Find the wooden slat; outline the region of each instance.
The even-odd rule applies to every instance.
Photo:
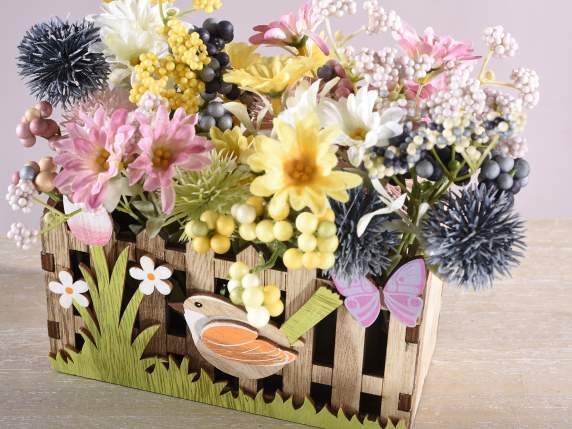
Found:
[[[383,378],[379,377],[372,376],[366,375],[362,375],[362,393],[366,393],[372,395],[381,396],[383,388]]]
[[[129,252],[128,259],[131,261],[136,261],[136,244],[131,242],[119,241],[116,244],[116,249],[117,255],[121,254],[121,253],[125,248],[129,248]]]
[[[203,291],[213,293],[215,289],[214,277],[214,254],[210,252],[206,254],[199,254],[194,251],[191,244],[189,243],[185,254],[186,266],[186,287],[188,296],[194,291]],[[198,351],[195,345],[189,330],[187,330],[186,344],[188,353],[190,357],[190,368],[196,371],[202,369],[213,378],[214,376],[214,368],[201,355]]]
[[[326,367],[318,365],[313,365],[312,370],[312,382],[324,385],[331,386],[332,380],[333,369],[329,367]]]
[[[62,270],[71,271],[68,240],[68,231],[65,224],[58,228],[42,236],[43,251],[53,255],[54,265],[54,273],[46,273],[46,288],[48,308],[48,319],[59,323],[60,335],[60,339],[54,341],[50,341],[52,346],[58,351],[68,346],[75,347],[75,328],[73,312],[73,307],[66,310],[59,303],[59,296],[49,291],[48,286],[50,281],[59,281],[58,275]]]
[[[363,362],[364,347],[365,343],[365,330],[354,318],[346,308],[342,305],[337,311],[336,336],[334,358],[334,370],[332,380],[332,405],[336,410],[341,408],[347,413],[355,413],[359,411]]]
[[[443,283],[437,276],[430,274],[428,280],[424,299],[425,305],[422,317],[422,321],[419,332],[419,348],[418,352],[414,391],[412,401],[412,421],[414,421],[419,404],[426,376],[427,376],[435,348],[437,336],[438,324],[442,301]]]
[[[152,325],[160,324],[159,329],[151,339],[145,351],[145,355],[155,355],[166,356],[167,352],[166,329],[166,301],[164,296],[155,290],[153,294],[144,298],[139,308],[139,318],[141,331],[142,330]],[[146,231],[142,231],[136,238],[137,260],[143,255],[147,255],[154,259],[156,265],[164,260],[165,253],[164,242],[162,238],[158,236],[150,238]]]
[[[241,252],[237,256],[237,261],[242,262],[252,268],[256,266],[259,260],[258,253],[255,248],[251,246]],[[252,394],[256,394],[258,389],[258,384],[257,380],[248,379],[244,378],[239,378],[239,385],[244,391]],[[261,281],[265,281],[264,280],[261,275]],[[227,272],[227,277],[228,275],[228,269]]]
[[[279,287],[282,291],[286,291],[287,279],[287,273],[282,271],[272,270],[268,270],[264,272],[264,285],[274,285]]]
[[[234,262],[224,260],[216,259],[214,261],[214,277],[220,279],[227,279],[229,276],[229,272],[230,268],[233,263]]]
[[[292,396],[295,405],[301,405],[305,398],[310,395],[312,375],[312,364],[314,333],[314,328],[304,336],[304,347],[298,350],[299,355],[297,360],[283,369],[283,392],[288,396]],[[290,317],[309,300],[316,290],[316,272],[308,270],[299,270],[293,271],[289,270],[287,278],[285,312],[286,320]]]
[[[172,250],[165,250],[165,262],[169,265],[175,270],[180,271],[185,271],[186,263],[185,256],[185,252]]]
[[[167,349],[169,354],[175,354],[183,356],[187,354],[186,350],[187,350],[185,337],[181,337],[168,335],[167,338]]]
[[[387,347],[382,396],[381,413],[381,418],[405,419],[408,423],[412,413],[398,410],[400,394],[404,394],[413,395],[413,390],[418,344],[411,344],[406,342],[406,326],[401,323],[398,319],[391,315],[389,325]]]

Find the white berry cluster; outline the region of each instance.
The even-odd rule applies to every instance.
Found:
[[[157,111],[161,105],[168,106],[168,100],[162,97],[151,92],[146,92],[140,99],[138,103],[138,107],[136,111],[150,117],[154,116]]]
[[[483,37],[485,42],[493,53],[495,57],[499,58],[514,57],[519,47],[517,42],[513,36],[510,33],[506,32],[502,26],[497,26],[485,28]]]
[[[399,55],[396,49],[388,47],[378,51],[367,48],[361,48],[357,53],[353,47],[349,47],[344,52],[349,59],[353,66],[352,73],[363,77],[366,82],[372,87],[380,90],[381,94],[387,94],[394,85],[400,80],[401,68],[398,62]]]
[[[426,54],[422,54],[417,56],[416,58],[411,58],[407,56],[402,56],[398,59],[398,63],[400,64],[403,71],[404,77],[407,80],[419,80],[425,78],[427,75],[433,68],[435,64],[435,58],[430,55]]]
[[[540,96],[539,87],[540,89],[540,78],[536,71],[526,68],[518,68],[512,71],[511,78],[514,86],[522,95],[523,104],[527,108],[531,109],[537,106]]]
[[[324,17],[336,17],[340,18],[346,15],[352,15],[356,14],[357,10],[357,0],[314,0],[313,5],[318,14]]]
[[[515,159],[524,158],[528,152],[528,142],[524,137],[516,136],[509,139],[503,140],[498,144],[496,149],[504,155],[509,156]]]
[[[515,114],[521,114],[523,111],[523,101],[522,97],[516,97],[511,94],[501,92],[488,86],[485,90],[487,97],[487,106],[488,110],[498,112],[504,116],[507,116]]]
[[[449,72],[447,76],[447,89],[435,92],[423,103],[422,107],[426,109],[434,121],[441,122],[447,118],[456,117],[462,114],[469,114],[477,117],[482,115],[486,109],[486,104],[487,96],[481,86],[480,81],[471,77],[472,71],[472,66],[465,64]]]
[[[12,184],[8,186],[8,191],[6,195],[6,199],[13,211],[21,211],[26,214],[31,212],[33,204],[32,198],[36,196],[38,192],[32,180],[20,180],[17,185]]]
[[[18,247],[24,250],[30,249],[31,245],[37,242],[39,234],[39,231],[35,230],[31,230],[24,226],[21,222],[11,224],[10,229],[7,234],[7,238],[14,241]]]
[[[402,25],[401,19],[393,9],[388,12],[380,6],[378,0],[366,0],[363,4],[364,9],[368,15],[368,24],[366,29],[369,34],[375,34],[384,33],[388,31],[398,31],[401,29]]]

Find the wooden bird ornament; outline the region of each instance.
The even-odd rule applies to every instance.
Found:
[[[277,373],[284,367],[297,359],[297,353],[293,350],[285,334],[274,325],[270,324],[258,329],[249,324],[247,320],[247,313],[227,300],[219,296],[202,292],[198,292],[191,295],[183,304],[183,312],[194,342],[197,349],[208,362],[220,370],[235,377],[251,379],[261,379]]]

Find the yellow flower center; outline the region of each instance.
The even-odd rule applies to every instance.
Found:
[[[156,278],[156,276],[152,273],[148,273],[147,275],[147,279],[150,281],[154,281]]]
[[[308,184],[314,180],[317,170],[317,168],[313,160],[301,158],[289,160],[284,164],[284,171],[289,180],[290,184],[296,186]]]
[[[70,287],[66,287],[65,290],[66,293],[70,295],[72,295],[74,293],[74,289]]]
[[[355,140],[365,140],[366,137],[368,132],[366,129],[362,128],[357,128],[359,129],[355,129],[350,135],[351,138]]]
[[[102,148],[101,148],[96,155],[94,161],[94,169],[95,171],[100,173],[101,172],[107,171],[109,168],[109,164],[108,160],[110,156],[110,154],[106,149]]]
[[[162,170],[166,170],[171,164],[173,157],[173,155],[171,151],[162,147],[159,147],[155,149],[154,148],[152,162],[154,168]]]

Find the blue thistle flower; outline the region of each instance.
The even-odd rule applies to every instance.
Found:
[[[54,105],[60,104],[66,107],[73,103],[84,99],[93,92],[105,88],[110,69],[103,54],[94,52],[90,48],[100,41],[98,28],[94,24],[83,21],[72,23],[57,18],[48,22],[37,24],[28,30],[19,46],[18,65],[20,75],[26,79],[33,95],[40,99],[49,101]]]
[[[526,246],[524,240],[524,223],[514,209],[514,199],[512,194],[499,191],[491,187],[482,185],[468,187],[458,192],[451,192],[429,210],[422,224],[422,240],[425,248],[427,264],[437,267],[438,274],[449,283],[477,289],[491,286],[496,277],[510,276],[510,270],[519,264]]]
[[[359,221],[364,215],[384,207],[383,203],[374,192],[362,186],[349,191],[349,203],[342,203],[335,201],[331,201],[331,206],[336,216],[336,222],[338,230],[338,236],[340,244],[336,254],[336,263],[331,273],[345,282],[369,275],[381,277],[391,264],[391,257],[400,242],[401,236],[399,232],[386,230],[387,222],[395,220],[395,216],[377,216],[372,220],[363,236],[357,237],[357,226]]]

